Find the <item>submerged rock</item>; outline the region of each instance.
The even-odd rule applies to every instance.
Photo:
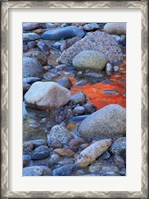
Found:
[[[70,98],[70,102],[73,104],[80,104],[81,105],[85,103],[86,99],[86,97],[84,93],[83,92],[79,92],[76,94],[71,96]]]
[[[101,140],[97,141],[89,146],[81,152],[79,156],[77,157],[76,161],[76,165],[83,167],[85,167],[92,163],[93,162],[102,154],[109,148],[112,143],[112,140],[110,139],[103,139],[105,140]]]

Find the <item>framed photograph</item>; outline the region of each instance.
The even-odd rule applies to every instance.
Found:
[[[42,1],[2,1],[1,6],[1,93],[1,180],[1,198],[77,198],[148,198],[148,100],[147,96],[148,84],[148,49],[147,40],[148,34],[147,1]]]

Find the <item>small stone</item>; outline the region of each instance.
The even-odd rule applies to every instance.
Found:
[[[118,155],[114,155],[114,158],[113,158],[115,166],[121,169],[124,168],[125,168],[125,163],[122,157]]]
[[[34,160],[39,160],[44,159],[48,157],[49,157],[50,153],[49,148],[46,146],[42,145],[40,146],[35,149],[34,150],[32,153],[31,159],[32,158]]]
[[[31,156],[29,155],[23,155],[23,167],[25,167],[29,166],[30,160],[31,160]]]
[[[40,37],[38,34],[34,33],[23,33],[23,41],[31,41],[38,40]]]
[[[83,92],[79,92],[76,94],[71,96],[70,98],[70,102],[73,104],[80,104],[81,105],[85,103],[86,99],[86,97],[84,93]]]
[[[39,81],[42,79],[38,77],[26,77],[28,78],[23,78],[23,83],[30,84],[35,83],[33,82]]]
[[[102,175],[107,175],[108,172],[108,175],[112,175],[116,173],[118,174],[119,173],[119,169],[117,167],[108,165],[104,165],[97,163],[96,164],[89,166],[89,171],[92,173],[94,173]]]
[[[106,152],[102,154],[101,158],[103,159],[101,160],[106,160],[110,158],[110,154],[107,150]]]
[[[23,176],[50,176],[51,174],[51,169],[46,166],[33,166],[29,167],[25,167],[23,170]]]
[[[40,24],[36,22],[27,22],[23,23],[23,31],[28,31],[33,30],[38,28]]]
[[[30,41],[30,43],[29,41],[27,45],[29,49],[35,48],[37,45],[35,41]]]
[[[69,78],[68,77],[64,77],[60,79],[57,81],[57,83],[66,88],[69,89],[72,87],[72,84]]]
[[[119,70],[119,66],[113,66],[113,70],[114,72],[118,72]]]
[[[53,176],[71,176],[73,171],[74,171],[74,170],[76,166],[73,164],[69,164],[64,166],[63,166],[54,170],[53,172]]]
[[[122,35],[126,35],[126,23],[124,22],[111,22],[107,23],[104,27],[104,31],[110,34]]]
[[[90,24],[85,24],[83,27],[84,30],[89,31],[95,30],[99,29],[99,25],[96,23],[88,23]]]
[[[84,113],[85,112],[85,108],[82,106],[77,106],[73,109],[73,113],[76,115],[80,115]]]
[[[125,160],[126,158],[126,137],[120,137],[122,138],[118,138],[112,145],[110,149],[113,154],[116,154],[123,157]]]
[[[57,164],[61,159],[61,157],[57,154],[52,154],[50,158],[50,165],[53,164]]]
[[[31,85],[26,83],[23,83],[23,94],[25,94],[29,89]]]
[[[44,41],[40,40],[37,44],[38,48],[43,52],[49,52],[50,55],[50,48],[49,47]]]
[[[67,157],[70,157],[74,155],[74,152],[71,150],[67,148],[57,148],[59,149],[54,149],[54,151],[52,151],[61,156]]]
[[[33,149],[33,144],[30,142],[24,142],[23,145],[23,153],[25,154],[30,153]]]
[[[33,147],[34,149],[42,145],[47,145],[47,140],[45,139],[37,139],[39,140],[35,140],[31,141],[33,145]]]
[[[62,71],[67,69],[67,65],[63,64],[56,66],[56,70],[58,71]]]
[[[112,65],[109,63],[107,63],[105,69],[107,75],[111,75],[112,71]]]
[[[90,114],[96,111],[96,109],[95,105],[94,105],[90,103],[87,103],[82,106],[85,108],[86,112]]]
[[[88,81],[84,79],[85,80],[81,80],[75,83],[76,86],[83,86],[89,83],[88,82]]]

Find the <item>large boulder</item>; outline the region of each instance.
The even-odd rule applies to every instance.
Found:
[[[122,35],[126,35],[126,23],[124,22],[110,22],[105,25],[103,30],[108,33],[111,34]]]
[[[70,38],[75,37],[80,37],[82,38],[85,34],[85,32],[77,27],[75,26],[69,26],[67,27],[61,28],[50,30],[47,31],[42,34],[41,37],[42,39],[53,40],[58,40]]]
[[[73,65],[74,65],[76,69],[82,70],[89,69],[96,70],[100,70],[104,69],[105,66],[108,60],[107,59],[103,53],[96,51],[90,50],[87,50],[83,51],[76,55],[73,59]]]
[[[38,40],[40,37],[38,34],[34,33],[23,33],[23,41],[31,41]]]
[[[23,57],[23,75],[24,79],[26,77],[40,77],[42,76],[44,71],[42,66],[36,59],[28,57]]]
[[[126,110],[122,107],[120,105],[114,104],[112,104],[107,106],[95,112],[82,121],[78,129],[78,134],[82,137],[87,139],[88,140],[94,140],[102,138],[111,138],[114,136],[124,135],[126,132]]]
[[[23,57],[28,57],[36,59],[38,62],[41,62],[39,63],[43,66],[47,64],[47,57],[43,52],[37,51],[29,51],[25,53],[23,53]]]
[[[69,101],[71,94],[69,90],[61,86],[57,83],[53,82],[36,82],[32,84],[30,88],[27,92],[24,97],[26,103],[31,106],[41,109],[48,109],[57,108],[64,105]]]
[[[72,59],[79,53],[85,50],[92,50],[102,52],[107,58],[111,63],[117,63],[121,61],[123,55],[121,50],[119,46],[115,40],[110,34],[104,32],[98,31],[96,31],[92,33],[88,33],[84,38],[77,42],[73,45],[63,52],[58,60],[59,62],[67,64],[72,64]]]
[[[40,24],[36,22],[25,22],[27,23],[23,23],[23,31],[27,31],[32,30],[39,28],[39,26]]]

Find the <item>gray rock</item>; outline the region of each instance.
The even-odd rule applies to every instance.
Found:
[[[102,53],[97,51],[89,50],[85,50],[81,52],[74,57],[72,62],[76,69],[84,70],[86,69],[99,70],[99,71],[104,69],[105,66],[108,60],[107,60],[106,56]]]
[[[103,159],[101,160],[106,160],[110,158],[110,154],[107,150],[106,152],[102,154],[101,158]]]
[[[76,86],[83,86],[89,83],[88,82],[88,81],[84,79],[81,80],[75,83]]]
[[[51,169],[46,166],[32,166],[30,167],[25,167],[23,170],[23,176],[51,176]]]
[[[61,45],[60,48],[61,52],[62,52],[68,48],[81,39],[80,37],[73,37],[73,38],[65,40]]]
[[[55,164],[57,164],[61,159],[61,157],[57,154],[52,154],[50,158],[50,164],[49,162],[50,165]]]
[[[29,89],[31,85],[26,83],[23,83],[23,94],[25,94]]]
[[[26,77],[28,78],[23,78],[23,83],[30,84],[34,83],[34,82],[42,80],[40,79],[42,78],[34,77]]]
[[[38,34],[34,33],[23,33],[23,41],[31,41],[38,40],[40,37]]]
[[[112,145],[110,149],[112,153],[123,157],[125,160],[126,156],[126,137],[120,137],[122,138],[118,138]]]
[[[76,94],[71,96],[70,98],[70,102],[73,104],[80,104],[81,105],[85,103],[86,99],[86,97],[84,93],[83,92],[79,92]]]
[[[29,41],[27,45],[29,49],[35,48],[37,45],[35,41],[30,41],[30,43]]]
[[[72,84],[69,78],[68,77],[64,77],[60,79],[57,81],[57,83],[66,88],[69,89],[72,87]]]
[[[77,106],[73,109],[73,113],[77,115],[80,115],[84,113],[85,112],[85,108],[82,106]]]
[[[36,140],[32,140],[31,143],[33,144],[33,148],[36,148],[42,145],[47,145],[47,140],[45,139],[40,139]]]
[[[37,51],[29,51],[25,53],[24,52],[23,57],[28,57],[36,59],[39,63],[40,61],[40,63],[42,66],[47,64],[47,57],[43,52]]]
[[[24,57],[23,60],[23,77],[34,77],[32,76],[37,77],[41,77],[44,71],[42,65],[35,59],[28,57]]]
[[[50,80],[51,81],[60,76],[59,72],[54,72],[56,71],[52,72],[51,70],[49,71],[45,73],[44,72],[43,78],[46,80]]]
[[[27,44],[23,44],[23,52],[27,52],[28,51],[28,47]]]
[[[115,156],[114,154],[114,158],[113,158],[115,166],[119,168],[120,169],[125,168],[125,163],[122,157],[116,154]]]
[[[50,49],[48,45],[46,44],[47,43],[41,40],[37,43],[38,48],[43,52],[49,52],[50,55]]]
[[[87,113],[92,113],[96,111],[96,109],[95,105],[94,105],[90,103],[87,103],[82,106],[85,108],[85,109]]]
[[[78,36],[76,37],[83,37],[85,35],[84,31],[83,31],[77,27],[75,26],[69,26],[67,27],[61,28],[50,30],[47,31],[42,34],[41,37],[43,39],[54,40],[58,40],[70,38]]]
[[[59,49],[63,42],[58,41],[56,42],[52,45],[52,46],[57,49]]]
[[[30,142],[24,142],[23,145],[23,152],[24,154],[28,154],[28,153],[32,152],[33,148],[33,144]]]
[[[23,155],[23,167],[25,167],[29,166],[30,160],[31,160],[31,156],[29,155]]]
[[[48,147],[44,145],[42,145],[34,149],[31,156],[32,160],[41,160],[46,158],[50,156],[50,152]]]
[[[95,142],[83,150],[77,158],[76,161],[76,165],[83,167],[85,167],[92,163],[102,154],[109,148],[112,143],[112,140],[110,139],[103,139],[105,140],[100,140]]]
[[[40,24],[36,22],[30,22],[26,23],[27,22],[23,23],[23,31],[28,31],[33,30],[39,28],[39,26]]]
[[[107,63],[105,69],[107,75],[111,75],[112,71],[112,65],[109,63]]]
[[[30,88],[27,92],[24,97],[26,103],[31,106],[38,108],[45,109],[51,109],[56,107],[57,108],[66,104],[67,104],[70,98],[71,94],[69,90],[61,86],[57,83],[53,82],[36,82],[32,84]]]
[[[104,75],[102,73],[98,72],[99,73],[95,72],[88,72],[84,73],[84,76],[89,77],[95,79],[93,78],[98,78],[99,79],[104,77]]]
[[[51,146],[52,144],[55,140],[58,141],[63,144],[68,144],[68,143],[72,138],[72,137],[70,133],[71,132],[67,130],[64,126],[60,125],[57,125],[53,126],[51,130],[47,136],[48,142]]]
[[[126,110],[122,107],[119,105],[115,104],[111,104],[111,105],[106,106],[87,117],[86,119],[82,121],[78,129],[78,134],[82,137],[88,140],[93,140],[106,137],[107,138],[111,138],[114,136],[123,134],[123,136],[126,132]]]
[[[68,68],[67,65],[63,64],[56,66],[56,70],[58,71],[62,71],[67,69]]]
[[[108,23],[105,25],[103,30],[108,33],[110,34],[125,35],[126,35],[126,23],[122,22],[112,22]]]
[[[119,66],[113,66],[113,70],[114,72],[118,72],[119,70]]]
[[[73,171],[74,171],[74,170],[76,166],[73,164],[69,164],[64,166],[63,166],[54,170],[53,172],[53,176],[71,176]]]
[[[84,30],[87,31],[95,30],[99,29],[100,26],[96,23],[88,23],[90,24],[85,24],[83,27]]]
[[[123,55],[121,50],[119,46],[113,37],[107,33],[98,31],[95,31],[95,32],[87,34],[84,38],[74,44],[62,53],[59,59],[57,60],[61,63],[70,64],[72,64],[72,59],[79,53],[85,50],[91,50],[98,51],[102,53],[106,56],[110,63],[121,62],[122,60]]]

